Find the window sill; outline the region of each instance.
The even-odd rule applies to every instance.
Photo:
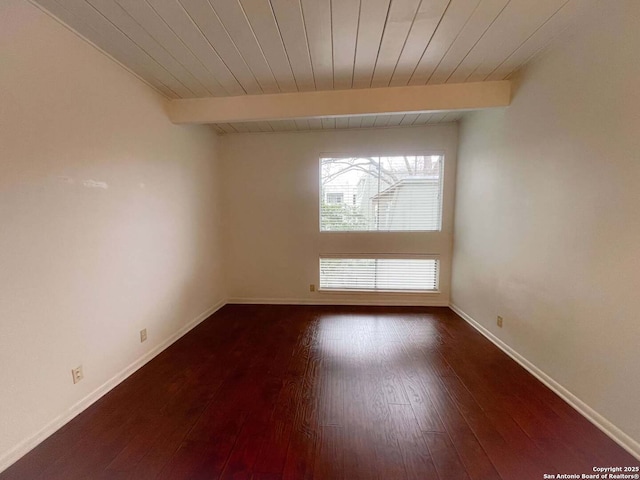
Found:
[[[348,289],[350,290],[324,289],[321,288],[316,291],[322,294],[336,294],[340,295],[357,294],[375,294],[411,296],[424,295],[437,295],[441,294],[441,290],[424,290],[420,291],[414,290],[413,291],[409,290],[402,291],[398,290],[364,290]]]
[[[442,229],[437,230],[320,230],[319,233],[322,234],[341,234],[345,233],[358,234],[372,233],[387,234],[391,233],[396,234],[401,233],[424,234],[443,233]]]

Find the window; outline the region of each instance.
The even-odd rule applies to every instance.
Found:
[[[438,291],[438,260],[433,258],[362,258],[320,257],[320,289],[342,291],[433,292]]]
[[[342,204],[343,202],[344,197],[344,193],[340,192],[326,192],[326,204]]]
[[[320,231],[437,231],[441,229],[443,162],[443,155],[411,155],[407,156],[343,157],[329,157],[321,158]],[[344,198],[352,200],[344,203]]]

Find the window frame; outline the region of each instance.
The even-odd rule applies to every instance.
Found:
[[[318,159],[317,171],[318,175],[318,194],[316,195],[318,220],[318,229],[321,234],[395,234],[412,233],[427,234],[440,233],[443,231],[444,203],[444,196],[446,168],[446,155],[444,150],[412,150],[410,151],[381,152],[373,153],[360,151],[347,153],[325,152],[320,153]],[[322,173],[322,160],[328,158],[354,158],[377,157],[400,157],[403,156],[441,156],[441,174],[439,194],[440,198],[440,203],[439,224],[437,229],[431,230],[322,230],[322,204],[323,196]]]

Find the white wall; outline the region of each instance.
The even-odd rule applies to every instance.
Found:
[[[640,34],[640,1],[603,2],[573,37],[566,38],[520,74],[512,105],[505,110],[474,113],[463,121],[460,136],[451,302],[595,411],[591,413],[640,456],[640,417],[638,408],[640,395],[640,197],[640,98],[638,94]],[[496,327],[496,315],[504,316],[504,328]]]
[[[436,126],[396,129],[327,131],[320,132],[245,134],[225,136],[221,142],[221,156],[223,160],[225,254],[229,295],[234,302],[349,303],[382,303],[448,305],[449,293],[457,135],[457,124],[445,124]],[[424,233],[319,233],[319,157],[326,154],[373,154],[413,153],[437,150],[445,154],[445,188],[442,232]],[[322,253],[385,253],[389,252],[441,254],[440,294],[405,295],[359,294],[309,292],[309,285],[319,283],[318,256]]]
[[[215,134],[207,127],[180,127],[170,124],[164,111],[164,100],[152,89],[25,0],[3,0],[0,5],[0,283],[0,470],[85,404],[74,405],[148,354],[226,297],[222,284],[219,242],[219,222]],[[83,364],[85,377],[78,385],[72,385],[71,368]],[[148,342],[140,344],[138,330],[148,328]]]

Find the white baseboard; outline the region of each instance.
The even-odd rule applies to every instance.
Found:
[[[0,456],[0,473],[6,469],[79,414],[90,406],[140,368],[226,304],[227,300],[222,300],[199,315],[160,344],[136,360],[68,409],[68,410],[54,419],[35,434],[21,442],[13,448]]]
[[[334,305],[357,306],[430,306],[449,307],[447,300],[436,299],[418,300],[414,298],[381,299],[377,298],[365,299],[356,299],[335,295],[337,297],[312,299],[296,298],[266,298],[234,297],[230,298],[227,303],[232,304],[254,304],[277,305]]]
[[[454,304],[450,304],[449,307],[480,333],[508,355],[539,380],[558,395],[577,411],[624,449],[640,461],[640,442],[635,440],[596,411],[536,366],[521,355]]]

